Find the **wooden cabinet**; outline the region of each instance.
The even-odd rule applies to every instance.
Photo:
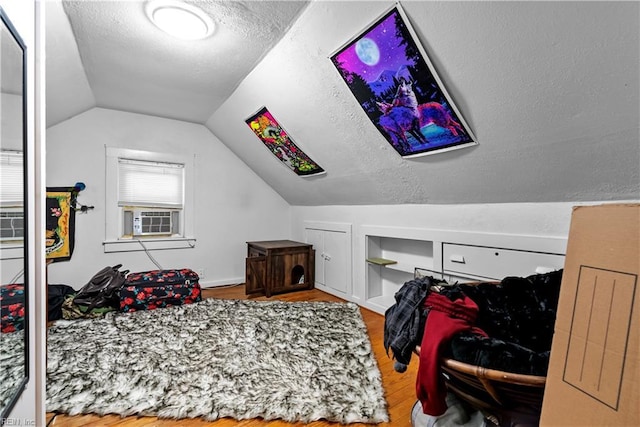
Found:
[[[262,294],[269,297],[273,294],[313,288],[314,284],[315,252],[312,245],[288,240],[278,240],[274,241],[267,241],[247,242],[246,275],[245,285],[247,294]]]

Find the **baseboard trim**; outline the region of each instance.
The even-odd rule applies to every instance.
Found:
[[[242,277],[232,278],[213,280],[200,280],[199,283],[202,288],[209,288],[232,285],[240,284],[245,282],[245,276]]]

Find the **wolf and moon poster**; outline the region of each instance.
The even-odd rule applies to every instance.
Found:
[[[371,26],[341,48],[330,59],[369,118],[395,150],[403,157],[413,157],[465,147],[477,144],[473,135],[451,100],[424,51],[419,44],[401,8],[398,4],[381,17]]]

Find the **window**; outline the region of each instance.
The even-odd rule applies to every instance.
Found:
[[[118,158],[118,206],[123,207],[123,236],[164,236],[181,235],[181,225],[180,220],[184,202],[184,164],[176,163],[154,162],[144,161],[122,158]]]
[[[0,151],[0,242],[23,240],[24,236],[23,173],[23,153],[19,151]]]
[[[176,208],[182,209],[183,205],[184,181],[184,164],[153,162],[119,158],[118,173],[119,184],[118,189],[118,205],[123,206],[131,205]]]
[[[106,224],[105,251],[138,250],[151,244],[153,248],[170,248],[193,247],[193,207],[194,165],[193,156],[150,152],[106,147]],[[145,244],[139,244],[143,239]]]

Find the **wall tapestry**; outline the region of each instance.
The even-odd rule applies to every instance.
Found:
[[[59,261],[65,261],[71,258],[74,248],[75,222],[75,210],[73,208],[77,194],[74,188],[62,187],[57,188],[47,188],[46,199],[46,234],[45,247],[46,259],[54,262]]]
[[[306,176],[317,175],[325,172],[322,168],[304,153],[291,139],[285,130],[278,123],[265,106],[245,121],[263,143],[279,160],[293,171],[300,176]]]
[[[395,150],[403,157],[413,157],[461,148],[477,144],[473,135],[454,105],[409,23],[403,10],[398,4],[331,56],[331,60],[355,97],[370,119]]]

